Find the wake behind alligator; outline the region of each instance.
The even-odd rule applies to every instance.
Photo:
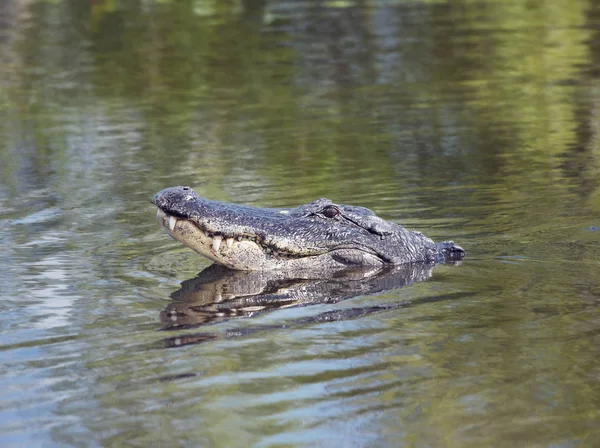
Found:
[[[289,209],[258,208],[209,200],[201,197],[189,187],[180,186],[165,189],[156,194],[151,202],[158,207],[157,219],[166,231],[175,239],[218,264],[234,270],[256,271],[317,269],[331,271],[356,266],[372,266],[399,265],[411,263],[435,263],[461,260],[465,254],[463,249],[451,241],[436,243],[418,231],[410,231],[399,225],[380,218],[367,208],[333,203],[328,199],[318,199],[308,204]]]

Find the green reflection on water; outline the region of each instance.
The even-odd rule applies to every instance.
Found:
[[[132,156],[155,177],[182,177],[192,183],[226,183],[240,153],[247,152],[247,172],[268,182],[281,183],[281,167],[294,167],[295,176],[309,181],[304,196],[335,190],[340,183],[347,194],[358,195],[365,186],[355,183],[357,170],[368,165],[370,172],[360,174],[390,182],[400,194],[412,181],[427,185],[469,181],[479,185],[504,179],[511,192],[529,189],[533,171],[549,190],[564,176],[559,157],[569,156],[583,143],[573,124],[593,121],[593,106],[589,98],[590,85],[581,67],[591,59],[589,42],[593,32],[586,4],[566,2],[563,8],[525,7],[519,3],[495,4],[480,9],[465,1],[417,8],[413,21],[393,17],[381,28],[372,25],[385,10],[358,8],[352,18],[315,5],[299,18],[310,33],[295,29],[291,18],[273,5],[198,6],[195,2],[163,3],[141,8],[133,3],[116,6],[111,2],[88,5],[63,2],[57,5],[33,4],[30,11],[37,26],[23,36],[17,32],[15,47],[18,51],[11,75],[24,81],[23,89],[9,89],[11,115],[26,116],[40,165],[48,165],[42,154],[65,147],[65,124],[75,121],[74,127],[93,128],[99,112],[108,127],[128,124],[138,147]],[[594,157],[583,173],[594,188],[598,162]],[[377,61],[391,53],[389,67]],[[198,14],[198,7],[215,15]],[[415,32],[415,42],[404,43]],[[103,135],[92,135],[92,145]]]

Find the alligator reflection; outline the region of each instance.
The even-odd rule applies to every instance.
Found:
[[[294,273],[233,271],[214,265],[204,270],[195,278],[183,282],[180,290],[171,294],[173,301],[160,314],[160,319],[164,324],[161,330],[177,330],[193,328],[234,318],[251,317],[261,313],[284,308],[317,304],[334,303],[357,296],[376,294],[398,288],[430,278],[434,264],[413,264],[375,269],[355,269],[342,271],[326,277],[320,277],[313,272]],[[214,332],[187,334],[165,339],[166,346],[170,347],[201,343],[209,340],[244,336],[259,331],[327,321],[338,321],[373,313],[413,305],[410,300],[395,303],[336,310],[287,322],[283,324]],[[428,302],[448,299],[452,297],[437,297],[424,300]]]

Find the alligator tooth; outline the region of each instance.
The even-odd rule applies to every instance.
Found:
[[[218,252],[222,241],[222,237],[220,236],[215,236],[213,240],[213,242],[212,246],[215,252]]]
[[[230,237],[231,238],[227,238],[226,241],[227,247],[230,248],[232,247],[234,240],[234,239]]]
[[[168,226],[171,232],[172,231],[173,231],[175,226],[177,222],[177,219],[173,216],[169,216],[169,221]]]

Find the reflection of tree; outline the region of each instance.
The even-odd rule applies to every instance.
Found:
[[[302,198],[325,194],[359,196],[383,183],[401,196],[410,195],[410,186],[461,184],[506,185],[502,200],[518,201],[534,185],[552,189],[556,184],[556,158],[577,139],[572,124],[579,121],[580,100],[570,94],[578,76],[577,66],[592,50],[579,44],[585,39],[584,14],[579,5],[565,4],[563,9],[517,3],[481,4],[462,2],[373,6],[363,2],[332,8],[317,2],[285,9],[280,3],[249,1],[200,3],[196,2],[92,2],[65,1],[54,5],[39,3],[30,8],[35,27],[23,27],[20,49],[25,61],[21,68],[26,92],[35,92],[36,103],[19,114],[31,116],[40,142],[68,139],[60,135],[47,136],[49,129],[61,130],[67,105],[72,114],[86,115],[85,107],[93,107],[114,124],[127,123],[139,133],[138,149],[128,155],[157,176],[168,177],[177,172],[192,183],[200,177],[213,186],[237,179],[241,157],[248,176],[282,184],[281,173],[294,173]],[[436,206],[453,204],[454,195],[419,198]],[[61,145],[39,143],[38,150]]]
[[[595,86],[595,82],[600,78],[600,33],[596,24],[600,23],[600,5],[596,2],[592,2],[589,7],[587,28],[593,31],[585,42],[589,50],[590,57],[588,63],[583,64],[577,85],[579,88],[577,93],[573,95],[573,99],[576,104],[574,140],[565,150],[562,167],[565,176],[571,178],[578,192],[585,198],[598,191],[598,177],[600,173],[600,166],[597,153],[600,146],[597,117],[600,112],[598,105],[598,90]]]

